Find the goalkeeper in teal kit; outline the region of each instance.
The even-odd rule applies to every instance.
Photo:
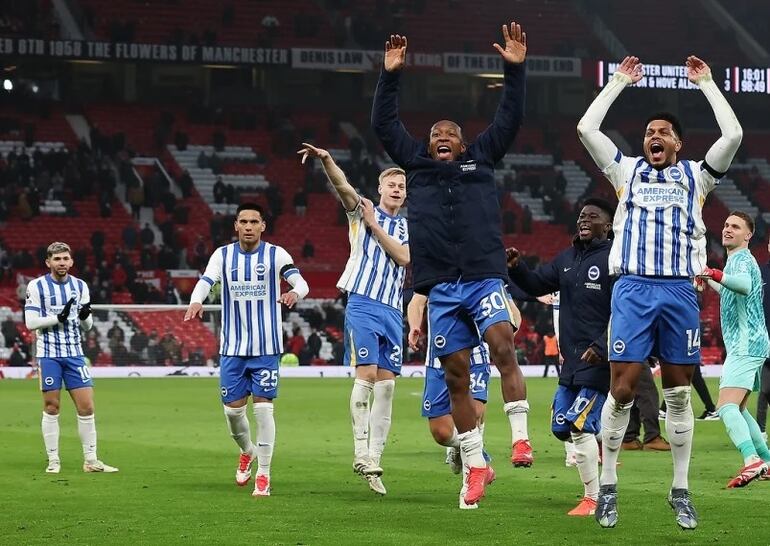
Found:
[[[722,373],[717,411],[726,428],[730,438],[744,458],[744,465],[736,477],[728,483],[727,488],[742,487],[767,474],[770,461],[770,453],[756,421],[745,407],[752,391],[759,391],[760,374],[764,361],[770,354],[770,347],[762,303],[763,286],[760,268],[748,248],[748,244],[754,231],[754,220],[745,213],[736,210],[726,219],[722,233],[722,242],[728,256],[724,271],[708,268],[698,277],[707,279],[710,286],[719,292],[720,298],[722,331],[727,354]]]

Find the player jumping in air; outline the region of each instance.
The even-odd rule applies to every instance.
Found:
[[[742,487],[766,474],[770,460],[770,452],[757,422],[746,408],[751,391],[759,391],[761,371],[766,358],[770,355],[770,343],[762,307],[763,286],[760,268],[747,246],[754,232],[754,221],[747,213],[735,211],[726,219],[722,233],[722,243],[727,251],[727,259],[724,270],[706,268],[699,277],[708,279],[708,284],[720,293],[720,312],[723,337],[727,354],[721,377],[717,411],[727,430],[729,437],[744,458],[744,466],[728,484],[727,488]]]
[[[42,432],[48,459],[47,473],[59,474],[61,466],[59,452],[59,431],[60,393],[63,382],[75,405],[78,417],[78,431],[83,449],[84,459],[83,472],[118,472],[117,468],[105,464],[96,457],[97,438],[94,413],[93,382],[81,348],[82,330],[89,331],[93,325],[89,290],[86,284],[68,273],[73,264],[70,246],[61,242],[53,242],[47,249],[46,265],[51,269],[49,273],[35,279],[28,284],[25,308],[25,324],[30,331],[37,331],[37,345],[36,349],[44,406],[42,421]]]
[[[356,375],[350,398],[350,408],[354,440],[353,471],[365,478],[374,492],[385,495],[386,491],[381,478],[383,472],[380,462],[391,425],[392,407],[396,376],[400,374],[402,361],[403,317],[402,304],[405,267],[410,261],[409,239],[406,219],[398,214],[406,196],[405,172],[398,168],[390,168],[380,173],[378,191],[381,197],[378,206],[358,194],[327,151],[304,143],[300,152],[303,164],[308,157],[319,158],[325,173],[347,212],[351,254],[336,287],[349,294],[345,315],[345,365],[354,366]]]
[[[462,465],[458,435],[451,414],[451,407],[449,394],[440,360],[432,355],[432,345],[428,345],[425,362],[426,370],[422,407],[422,416],[427,418],[432,436],[437,443],[447,448],[446,462],[455,474],[468,471]],[[477,419],[479,431],[483,439],[485,409],[488,396],[488,388],[490,373],[489,348],[479,337],[479,344],[472,349],[470,357],[470,390]],[[430,333],[426,330],[427,320],[425,313],[427,302],[426,296],[414,293],[407,309],[409,328],[409,345],[414,351],[419,348],[421,338],[425,335],[430,339]],[[460,509],[475,509],[479,504],[466,504],[464,498],[467,487],[464,475],[460,493],[459,502]],[[495,478],[495,473],[489,462],[489,456],[484,452],[484,458],[488,462],[486,484],[490,484]],[[516,323],[520,324],[520,315],[517,314]]]
[[[383,68],[376,90],[372,113],[372,127],[391,158],[406,171],[409,190],[410,243],[415,291],[428,297],[428,319],[434,353],[441,361],[450,395],[453,419],[457,428],[464,463],[469,466],[465,504],[475,504],[483,497],[487,474],[482,441],[470,393],[470,352],[478,343],[477,328],[490,348],[490,357],[501,373],[503,397],[512,432],[512,462],[519,467],[532,465],[532,451],[528,440],[526,386],[515,355],[513,317],[506,293],[507,273],[501,231],[501,216],[494,175],[494,165],[501,160],[514,140],[522,121],[525,87],[526,35],[516,23],[503,26],[504,46],[493,44],[503,59],[505,83],[500,103],[492,124],[471,143],[465,143],[460,126],[449,120],[437,121],[430,130],[427,143],[413,138],[398,118],[398,97],[400,76],[406,61],[407,38],[396,34],[386,42]]]
[[[668,113],[655,114],[646,121],[642,157],[626,157],[599,128],[609,108],[624,88],[642,78],[642,66],[637,57],[625,57],[608,84],[592,103],[578,125],[579,137],[596,163],[615,188],[619,201],[613,227],[615,235],[609,259],[610,274],[619,276],[613,290],[609,346],[612,377],[610,392],[601,417],[603,464],[596,518],[602,527],[614,527],[618,521],[616,464],[642,366],[655,347],[660,357],[664,399],[667,405],[666,422],[673,460],[674,474],[669,499],[679,525],[686,530],[697,526],[697,515],[689,496],[688,477],[694,422],[690,398],[690,386],[693,369],[700,359],[699,306],[690,279],[704,270],[706,263],[706,228],[702,219],[702,204],[727,170],[741,142],[742,130],[732,110],[714,82],[709,67],[699,58],[692,56],[686,60],[687,78],[699,87],[713,109],[721,134],[701,161],[680,160],[679,155],[683,145],[682,129],[676,117]]]
[[[230,433],[241,451],[236,476],[236,485],[243,486],[249,482],[254,460],[258,463],[253,497],[270,496],[270,468],[276,436],[273,399],[277,397],[279,384],[279,360],[283,350],[282,303],[290,308],[307,295],[309,287],[286,250],[260,239],[266,227],[261,208],[254,203],[243,203],[237,209],[234,227],[239,241],[218,248],[212,255],[203,275],[194,288],[184,322],[203,315],[202,305],[214,284],[222,283],[222,322],[220,346],[220,376],[221,398]],[[255,445],[252,440],[247,411],[248,395],[252,397],[257,431]],[[291,284],[291,290],[281,294],[281,279]]]

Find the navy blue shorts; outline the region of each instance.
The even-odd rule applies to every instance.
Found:
[[[692,365],[700,362],[700,329],[699,309],[694,288],[688,279],[664,279],[627,275],[622,277],[614,284],[612,296],[609,343],[609,360],[617,362],[643,362],[651,355],[657,355],[663,363]]]

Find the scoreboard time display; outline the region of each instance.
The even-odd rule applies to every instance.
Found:
[[[770,68],[732,67],[712,67],[712,73],[715,80],[725,92],[770,94]],[[644,63],[644,75],[641,80],[631,87],[657,89],[698,89],[695,85],[689,82],[684,64],[679,65],[657,64],[650,64]],[[598,61],[596,70],[598,87],[604,87],[617,69],[619,62]]]

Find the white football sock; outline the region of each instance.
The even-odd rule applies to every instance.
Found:
[[[576,460],[579,474],[584,486],[584,496],[595,500],[598,498],[599,486],[599,454],[597,441],[593,434],[579,432],[571,432]]]
[[[43,412],[41,425],[44,442],[47,455],[49,461],[55,460],[59,460],[59,439],[60,431],[58,414],[54,415]]]
[[[664,399],[667,405],[666,418],[666,429],[669,439],[673,461],[673,477],[672,488],[688,489],[688,477],[694,429],[694,417],[690,400],[691,386],[680,386],[676,387],[663,389]]]
[[[83,450],[84,460],[89,463],[95,462],[97,459],[96,451],[97,437],[95,423],[95,417],[92,413],[91,415],[85,416],[78,415],[78,431]]]
[[[231,436],[239,447],[242,453],[250,453],[253,457],[254,447],[251,440],[250,427],[249,421],[247,415],[247,405],[237,408],[224,406],[224,411]]]
[[[483,440],[485,429],[485,424],[486,423],[482,422],[478,424],[478,426],[479,432],[482,437],[482,441]],[[455,435],[456,433],[457,432],[455,428]]]
[[[361,459],[368,455],[370,410],[369,399],[375,384],[361,379],[355,379],[350,400],[350,410],[352,423],[354,442],[354,453],[355,459]]]
[[[374,386],[374,396],[370,418],[370,425],[371,435],[369,447],[369,456],[376,465],[380,465],[379,464],[389,432],[391,426],[392,406],[395,384],[395,380],[392,379],[375,382]]]
[[[602,409],[601,418],[602,456],[603,463],[600,481],[601,485],[617,484],[617,475],[616,468],[620,450],[624,435],[629,422],[630,410],[633,405],[633,401],[626,404],[618,404],[610,392]]]
[[[565,450],[565,455],[568,457],[575,454],[576,450],[575,449],[574,439],[573,441],[565,441],[563,442]],[[570,433],[574,435],[576,433]]]
[[[510,402],[504,404],[504,410],[509,419],[512,436],[512,444],[520,440],[528,440],[527,423],[527,415],[529,411],[529,405],[527,400],[519,400]]]
[[[487,466],[483,456],[483,440],[477,427],[473,429],[457,436],[460,442],[461,455],[464,465],[472,467],[485,467]]]
[[[257,434],[256,435],[256,450],[258,462],[258,468],[257,473],[269,477],[271,461],[274,449],[276,433],[273,404],[268,402],[253,403],[253,410],[256,421]]]

